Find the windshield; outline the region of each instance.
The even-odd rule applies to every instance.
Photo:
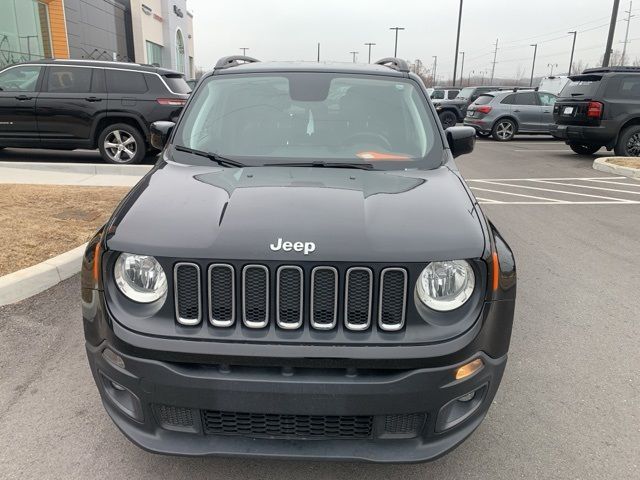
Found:
[[[456,97],[458,99],[467,99],[471,97],[474,92],[474,90],[476,89],[467,87],[460,90]]]
[[[176,132],[174,144],[236,160],[248,165],[324,162],[370,163],[376,169],[435,168],[442,162],[442,145],[435,122],[426,107],[424,94],[413,81],[401,78],[327,73],[275,73],[260,75],[223,75],[210,77],[199,87]]]

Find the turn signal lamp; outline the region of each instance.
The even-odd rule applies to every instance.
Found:
[[[474,374],[484,367],[482,359],[478,358],[458,368],[455,372],[455,379],[458,380],[464,379]]]

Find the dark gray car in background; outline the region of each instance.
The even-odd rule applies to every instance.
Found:
[[[475,128],[479,136],[490,136],[499,141],[508,141],[513,139],[515,135],[520,133],[533,134],[550,134],[550,129],[553,122],[553,107],[557,97],[551,93],[532,90],[520,90],[516,91],[505,91],[489,92],[482,95],[468,107],[463,124]]]

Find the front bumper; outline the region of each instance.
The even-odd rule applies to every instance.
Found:
[[[455,381],[453,372],[460,364],[441,367],[404,370],[264,367],[178,363],[147,359],[123,353],[106,341],[97,346],[87,345],[88,358],[106,410],[116,424],[131,441],[146,450],[158,453],[192,456],[209,455],[275,457],[372,461],[379,462],[417,462],[435,459],[459,445],[482,421],[498,388],[506,363],[506,356],[494,359],[480,352],[473,357],[483,359],[484,368],[466,379]],[[106,347],[122,359],[124,364],[110,360],[104,354]],[[474,399],[460,404],[451,401],[475,391]]]

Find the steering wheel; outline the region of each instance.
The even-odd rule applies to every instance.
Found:
[[[387,138],[380,134],[371,132],[361,132],[351,135],[343,140],[343,145],[353,145],[359,143],[373,143],[379,146],[392,150],[392,147],[390,143]]]

